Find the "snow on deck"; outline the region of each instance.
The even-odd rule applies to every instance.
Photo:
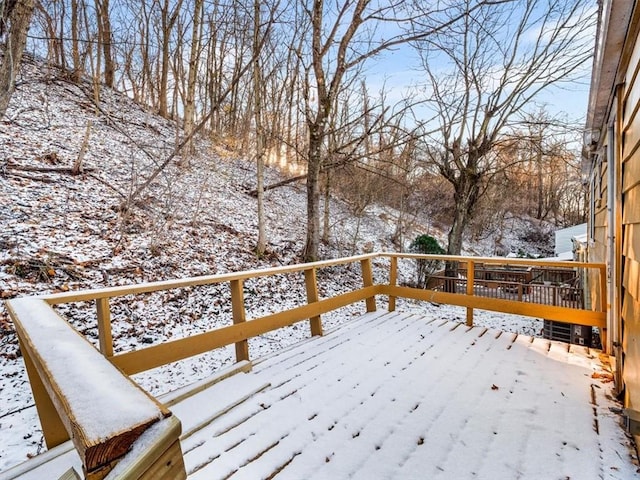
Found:
[[[237,373],[170,407],[183,425],[182,447],[189,479],[389,479],[516,479],[628,479],[637,477],[626,437],[617,422],[619,417],[609,410],[608,385],[591,376],[601,368],[596,350],[482,328],[412,314],[379,312],[363,315],[322,337],[315,337],[256,363],[250,373]],[[80,469],[74,450],[56,459],[62,472],[72,464]],[[41,471],[35,470],[20,478],[42,478]],[[43,465],[46,474],[53,474],[53,463]]]
[[[505,333],[401,313],[369,314],[322,338],[305,343],[257,364],[252,372],[234,376],[172,408],[188,433],[182,443],[189,479],[245,478],[321,479],[510,478],[628,478],[636,473],[628,452],[605,395],[605,388],[591,377],[599,361],[585,348]],[[239,403],[207,424],[206,413],[233,403]]]

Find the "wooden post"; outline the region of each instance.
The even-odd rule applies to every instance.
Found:
[[[171,412],[159,403],[123,374],[120,370],[52,309],[46,301],[40,298],[22,298],[11,300],[5,304],[14,323],[30,378],[47,445],[50,449],[69,439],[73,441],[87,480],[102,480],[139,439],[150,426],[171,416]],[[176,419],[171,422],[175,434],[169,441],[178,444],[181,423]],[[49,347],[58,343],[65,346],[65,357],[62,365],[60,353]],[[161,459],[162,465],[182,461],[173,448],[171,459]],[[162,478],[186,479],[186,474],[181,475],[178,468],[175,476]],[[134,475],[124,475],[118,478],[141,478]],[[153,464],[159,456],[155,455],[148,463]],[[94,389],[97,384],[107,387]],[[154,441],[150,448],[157,450]],[[143,445],[150,445],[147,438]],[[148,479],[160,477],[151,475]],[[78,388],[84,384],[88,388]],[[133,410],[130,403],[137,407]]]
[[[523,286],[521,282],[520,284],[519,282],[517,292],[518,297],[518,301],[522,301],[523,290]]]
[[[319,299],[317,285],[316,268],[304,270],[307,299],[307,304],[316,303]],[[318,315],[309,319],[310,323],[311,336],[323,336],[323,331],[321,317]]]
[[[121,458],[120,475],[116,478],[124,478],[134,480],[154,480],[159,479],[182,480],[187,479],[183,455],[180,443],[181,423],[174,415],[160,421],[164,424],[156,426],[156,432],[146,445],[138,447],[138,455]],[[87,475],[85,480],[99,480],[104,478],[106,472],[99,470],[93,476]]]
[[[244,303],[243,284],[243,280],[233,280],[230,282],[231,288],[233,324],[239,324],[246,321],[246,316]],[[249,355],[248,342],[246,339],[235,343],[236,357],[237,361],[239,362],[244,360],[249,361]]]
[[[467,277],[466,294],[470,296],[474,296],[474,286],[475,266],[474,262],[470,259],[467,263]],[[466,325],[472,328],[473,324],[473,308],[467,306],[466,319]]]
[[[605,313],[607,312],[608,296],[607,289],[606,266],[599,267],[600,287],[600,311]],[[607,321],[607,326],[600,329],[601,341],[603,352],[615,355],[616,354],[615,345],[609,345],[610,340],[608,337],[608,332],[609,324]],[[616,375],[615,386],[622,385],[621,375]],[[622,370],[620,366],[618,366],[616,371]],[[607,315],[609,320],[612,318],[611,315]]]
[[[397,267],[398,261],[397,257],[391,257],[390,262],[389,285],[392,286],[396,286],[397,282]],[[396,296],[389,296],[388,299],[389,306],[388,308],[389,312],[395,311],[396,305]]]
[[[373,286],[373,278],[371,262],[371,258],[367,258],[361,261],[361,265],[363,280],[364,287]],[[366,299],[366,308],[367,312],[375,312],[376,308],[375,295]]]
[[[600,290],[600,311],[607,313],[607,284],[606,267],[602,266],[604,267],[599,268]]]
[[[109,301],[108,297],[96,299],[97,318],[99,338],[99,348],[103,355],[107,357],[113,357],[114,354],[113,349],[113,345],[111,323],[111,319]]]
[[[35,402],[45,441],[48,449],[50,449],[65,442],[70,439],[69,434],[56,409],[40,377],[40,375],[32,360],[28,349],[23,346],[21,349],[29,380]],[[19,337],[21,343],[23,343],[23,339]]]

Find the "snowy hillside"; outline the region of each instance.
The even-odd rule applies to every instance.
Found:
[[[76,85],[57,69],[29,61],[22,70],[8,113],[0,125],[0,295],[1,299],[20,296],[276,266],[298,262],[304,237],[305,199],[304,184],[294,184],[266,192],[268,255],[258,259],[253,252],[257,230],[255,199],[246,193],[256,185],[253,163],[237,157],[222,145],[199,139],[194,156],[173,159],[127,211],[121,208],[130,196],[173,151],[179,134],[176,124],[156,116],[128,98],[104,89],[98,106],[94,103],[90,84]],[[212,328],[230,317],[229,292],[220,286],[148,296],[113,306],[115,350],[120,350]],[[4,308],[0,305],[0,471],[43,450],[43,442],[16,337]],[[323,247],[325,257],[345,256],[366,251],[393,250],[394,211],[381,206],[371,207],[361,219],[355,219],[346,204],[335,198],[331,206],[331,243]],[[224,349],[135,377],[155,395],[209,374],[232,360],[232,349]],[[268,281],[247,285],[247,313],[251,316],[303,299],[303,280],[291,277],[280,283]],[[258,357],[308,334],[306,325],[299,325],[251,341],[252,357]],[[94,344],[98,337],[91,304],[65,307],[65,314]],[[534,335],[541,326],[529,320],[479,314],[478,323]],[[324,295],[361,283],[358,273],[343,268],[321,282]],[[448,319],[463,319],[463,313],[452,307],[421,305],[422,309]],[[405,234],[408,240],[425,231],[443,240],[443,234],[426,223]],[[466,250],[477,253],[493,253],[481,239]],[[347,317],[327,315],[325,327],[330,328]],[[267,184],[283,178],[277,170],[267,169]],[[514,238],[521,237],[520,223],[514,221]],[[274,301],[272,305],[262,305],[265,295]],[[81,160],[80,174],[73,170]]]

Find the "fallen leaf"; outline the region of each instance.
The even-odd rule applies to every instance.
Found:
[[[493,384],[492,383],[491,389],[493,390],[497,390],[500,388],[497,385]]]
[[[593,373],[592,373],[591,377],[595,379],[600,379],[603,383],[608,383],[613,381],[613,376],[611,373],[603,372],[605,373],[595,372]]]

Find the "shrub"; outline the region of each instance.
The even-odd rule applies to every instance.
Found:
[[[423,288],[427,288],[428,281],[435,271],[441,268],[443,262],[438,260],[424,259],[418,259],[416,262],[416,282],[419,287]],[[436,239],[428,235],[420,235],[414,239],[409,248],[410,252],[424,254],[444,254],[445,250],[440,245]]]

